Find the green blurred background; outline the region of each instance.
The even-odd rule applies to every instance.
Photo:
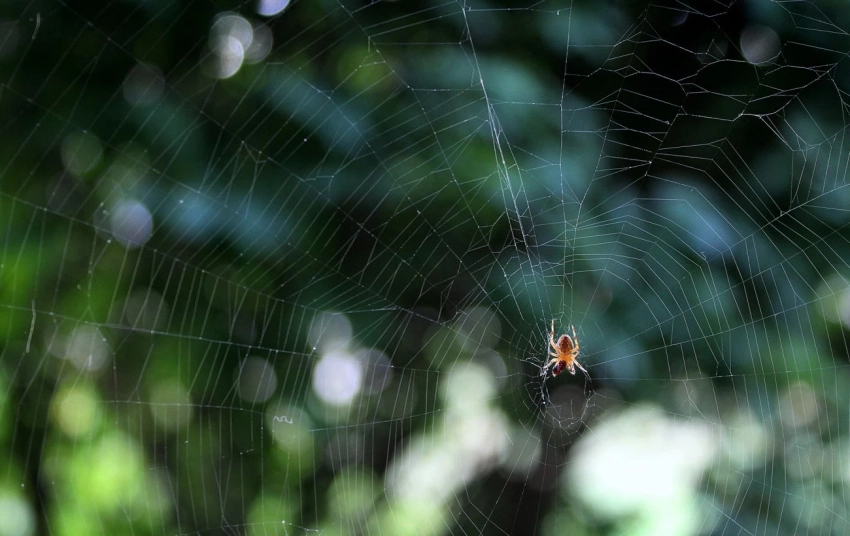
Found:
[[[576,534],[844,534],[850,531],[848,423],[850,296],[850,213],[848,117],[850,22],[844,2],[562,2],[148,1],[71,2],[35,0],[0,5],[0,524],[0,536],[120,534]],[[544,375],[551,319],[557,336],[575,326],[587,375]]]

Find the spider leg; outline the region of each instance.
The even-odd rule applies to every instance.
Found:
[[[551,329],[550,334],[550,346],[557,351],[558,347],[554,339],[554,319],[552,319]],[[554,354],[549,354],[552,355]]]
[[[555,359],[552,359],[542,367],[541,372],[541,376],[545,376],[552,365],[556,364],[559,360],[558,358],[553,358]]]

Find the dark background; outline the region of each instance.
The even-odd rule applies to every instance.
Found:
[[[260,17],[253,2],[6,2],[0,10],[0,394],[0,452],[6,453],[0,496],[18,524],[1,534],[263,534],[322,533],[583,534],[655,533],[684,503],[691,520],[667,533],[843,533],[847,526],[847,286],[848,267],[846,106],[850,23],[842,3],[438,2],[301,1],[274,17]],[[712,456],[696,468],[694,481],[654,510],[628,502],[613,514],[586,502],[595,479],[575,483],[576,442],[596,435],[608,418],[645,405],[676,434],[694,424],[711,436]],[[455,440],[442,431],[454,414],[443,392],[470,363],[491,374],[496,386],[484,405],[461,405],[459,416],[503,419],[510,434],[529,434],[529,465],[506,465],[509,448],[492,438],[494,452],[463,464],[471,474],[429,500],[394,491],[389,469],[406,452],[437,452]],[[333,328],[317,339],[310,331],[330,319],[343,315],[357,347],[379,350],[385,358],[369,374],[393,376],[379,394],[360,394],[345,409],[322,403],[311,380]],[[266,55],[223,79],[216,21],[229,12],[267,30],[274,43]],[[550,319],[560,334],[575,324],[590,377],[541,378]],[[117,236],[113,216],[127,199],[142,204],[153,219],[151,237],[134,246]],[[252,401],[239,377],[249,356],[260,356],[276,376],[273,398]],[[746,36],[760,36],[768,56],[756,62]],[[278,432],[280,411],[296,424]]]

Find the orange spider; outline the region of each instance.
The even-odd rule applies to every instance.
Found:
[[[552,366],[552,376],[557,376],[566,369],[569,370],[570,374],[575,375],[575,367],[577,367],[586,374],[588,374],[586,370],[577,360],[578,355],[580,350],[579,341],[575,332],[574,326],[571,325],[572,336],[565,334],[561,334],[556,343],[554,336],[554,318],[551,325],[550,340],[550,345],[555,351],[548,354],[553,357],[544,367],[543,372],[544,376],[549,367]]]

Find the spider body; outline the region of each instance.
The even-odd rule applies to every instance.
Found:
[[[546,371],[551,366],[552,375],[557,376],[565,370],[569,370],[570,374],[575,375],[575,366],[587,374],[587,372],[577,360],[580,350],[579,341],[575,332],[574,326],[571,325],[571,330],[572,336],[563,333],[556,341],[554,337],[554,318],[551,325],[550,338],[549,345],[555,351],[548,353],[552,358],[545,366],[543,371],[544,375]]]

